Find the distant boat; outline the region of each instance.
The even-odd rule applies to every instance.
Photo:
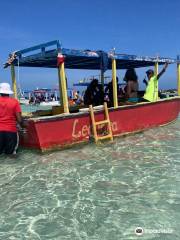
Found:
[[[58,99],[58,91],[57,89],[53,89],[41,88],[42,89],[37,89],[30,91],[25,90],[23,95],[22,93],[20,97],[19,96],[19,101],[21,105],[30,105],[28,104],[34,105],[39,104],[37,105],[44,106],[60,106],[60,102]],[[72,89],[68,89],[67,92],[69,97],[72,98],[73,96],[73,91]],[[27,95],[25,98],[25,94]],[[52,95],[53,93],[53,97]]]
[[[177,97],[178,95],[177,91],[175,90],[166,90],[168,91],[163,91],[159,94],[161,94],[161,97],[167,98],[172,97]]]
[[[22,92],[24,93],[20,95],[19,100],[20,104],[23,105],[35,105],[37,104],[41,106],[59,106],[60,104],[58,99],[57,101],[58,96],[57,95],[57,90],[52,89],[42,88],[43,89],[38,89],[31,91],[27,91],[29,90]],[[53,92],[53,97],[49,96],[50,94],[51,96]],[[24,96],[27,95],[26,97]]]
[[[60,102],[58,101],[54,101],[56,100],[52,101],[46,101],[48,102],[44,101],[40,102],[40,104],[38,105],[43,106],[60,106]]]
[[[24,97],[20,97],[19,100],[20,104],[23,105],[29,105],[29,99],[27,99]]]

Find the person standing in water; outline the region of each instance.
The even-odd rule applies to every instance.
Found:
[[[4,153],[10,155],[15,155],[18,147],[19,141],[18,132],[16,124],[19,123],[22,127],[22,122],[21,109],[20,105],[17,99],[9,97],[13,92],[11,89],[10,85],[7,83],[1,83],[0,86],[0,154]]]

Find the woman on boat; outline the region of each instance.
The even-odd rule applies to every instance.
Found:
[[[125,96],[128,102],[134,102],[134,103],[138,102],[138,91],[139,87],[137,74],[136,73],[134,69],[132,68],[131,68],[127,70],[124,77],[124,81],[128,82],[127,83],[127,84],[124,90],[125,90]]]
[[[154,71],[151,69],[150,69],[147,71],[146,72],[148,78],[148,82],[147,87],[145,93],[143,97],[140,101],[143,102],[154,102],[158,100],[158,80],[166,70],[168,66],[168,62],[167,64],[166,62],[163,68],[159,74],[157,75],[155,75]]]

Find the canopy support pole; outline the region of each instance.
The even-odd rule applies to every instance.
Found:
[[[116,71],[116,61],[113,57],[112,62],[112,77],[113,91],[113,102],[114,108],[117,108],[118,107],[118,103],[117,90],[117,86]]]
[[[101,73],[100,78],[101,76],[101,82],[103,90],[104,92],[104,72],[101,68]]]
[[[180,96],[180,61],[179,63],[180,59],[180,57],[178,54],[177,59],[177,88],[178,96]]]
[[[18,99],[17,88],[16,78],[15,73],[15,68],[13,64],[11,64],[11,71],[12,85],[13,90],[14,94],[14,98]]]
[[[60,67],[58,67],[58,75],[59,87],[60,101],[60,105],[63,106],[63,102],[62,91],[61,80],[60,71]]]
[[[67,92],[66,78],[65,75],[64,62],[60,64],[58,68],[59,84],[59,88],[61,96],[62,103],[64,111],[64,113],[69,113],[68,101]]]

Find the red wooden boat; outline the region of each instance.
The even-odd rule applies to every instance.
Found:
[[[155,58],[139,57],[132,55],[127,55],[107,54],[101,51],[96,52],[87,50],[81,51],[65,49],[61,48],[58,41],[54,41],[49,43],[43,44],[16,52],[12,59],[10,59],[6,65],[11,65],[11,69],[14,91],[16,94],[15,73],[14,66],[47,67],[55,67],[59,69],[59,78],[61,97],[61,114],[59,108],[48,112],[49,116],[33,116],[27,119],[28,125],[25,131],[20,132],[20,144],[25,147],[37,149],[43,151],[56,149],[60,149],[84,142],[89,142],[92,136],[90,115],[88,109],[81,110],[74,113],[69,112],[66,90],[66,83],[64,69],[64,64],[66,68],[89,69],[101,69],[102,81],[104,71],[108,69],[112,69],[113,88],[115,89],[116,83],[116,69],[127,69],[131,64],[134,68],[143,67],[156,65],[156,69],[159,64],[163,64],[168,61],[170,63],[177,63],[178,67],[178,94],[180,95],[180,68],[178,60],[163,58]],[[129,105],[118,106],[117,96],[114,93],[114,107],[109,108],[109,114],[113,136],[121,136],[127,134],[139,132],[151,128],[165,125],[172,122],[177,119],[180,109],[180,96],[164,99],[161,99],[155,102],[147,103],[140,103]],[[98,122],[104,119],[104,109],[97,109],[95,112],[95,117]],[[32,55],[23,57],[23,54],[39,49],[42,52]],[[46,51],[45,48],[54,44],[58,47],[54,50]],[[58,67],[57,65],[57,57],[60,52],[61,54],[58,60]]]
[[[84,113],[74,113],[67,115],[58,115],[47,117],[43,117],[33,118],[28,120],[29,124],[27,131],[21,134],[21,145],[30,148],[34,148],[38,149],[42,151],[55,149],[67,147],[82,142],[87,142],[90,140],[91,132],[91,121],[90,116],[88,111]],[[120,136],[131,133],[135,133],[147,129],[154,127],[161,126],[174,121],[178,116],[180,109],[180,97],[173,97],[175,98],[162,100],[154,103],[144,103],[128,106],[123,106],[116,109],[109,109],[109,113],[112,127],[113,135],[116,136]],[[102,111],[97,111],[96,116],[97,120],[102,120],[104,117],[104,111],[100,110]]]

